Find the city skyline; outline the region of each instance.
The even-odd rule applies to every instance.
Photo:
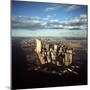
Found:
[[[12,36],[19,37],[38,37],[47,36],[64,37],[87,37],[88,24],[87,17],[87,6],[85,5],[76,5],[68,4],[52,3],[48,3],[36,2],[32,2],[16,1],[12,1],[12,19],[11,17],[12,23]]]

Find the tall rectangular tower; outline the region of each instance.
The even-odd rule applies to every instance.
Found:
[[[39,53],[41,52],[41,48],[42,44],[41,46],[41,41],[38,39],[36,39],[36,52]]]
[[[71,64],[72,62],[72,50],[67,50],[67,53],[65,53],[65,57],[64,64],[67,66]]]

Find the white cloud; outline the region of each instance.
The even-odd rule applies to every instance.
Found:
[[[49,20],[53,18],[51,15],[47,15],[44,19],[43,17],[43,20]]]
[[[56,9],[53,7],[49,7],[45,9],[47,10],[45,11],[52,11]]]
[[[68,12],[71,11],[76,10],[81,7],[77,5],[69,5],[71,6],[67,6],[67,7],[63,9]]]
[[[56,5],[56,6],[49,7],[45,9],[46,12],[50,11],[54,11],[61,8],[61,6],[60,5]]]
[[[59,8],[59,10],[62,9],[67,12],[68,12],[79,9],[81,7],[78,5],[65,5],[59,6],[61,5],[54,5],[56,6],[47,7],[45,10],[46,12],[58,10]]]
[[[57,19],[53,19],[52,16],[49,15],[45,18],[37,17],[36,15],[36,17],[18,16],[17,17],[13,16],[12,19],[12,28],[15,29],[26,29],[31,30],[46,29],[64,29],[68,30],[66,29],[71,30],[87,30],[88,26],[87,25],[88,21],[87,23],[87,15],[83,14],[78,17],[76,17],[62,21],[61,21]]]

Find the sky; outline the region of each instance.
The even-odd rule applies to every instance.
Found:
[[[78,5],[66,4],[54,3],[50,3],[34,2],[17,1],[12,1],[11,6],[11,18],[12,36],[19,37],[25,37],[42,36],[47,36],[64,37],[87,37],[88,25],[87,26],[88,22],[87,7],[86,5]]]

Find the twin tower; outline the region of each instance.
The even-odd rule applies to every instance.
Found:
[[[51,47],[50,46],[47,42],[44,46],[43,44],[45,44],[40,41],[42,40],[36,39],[36,49],[35,50],[38,56],[41,63],[41,64],[52,63],[57,65],[58,66],[62,65],[69,66],[71,63],[72,65],[72,62],[73,50],[69,48],[66,48],[66,47],[62,45],[63,46],[56,45],[56,44]]]

